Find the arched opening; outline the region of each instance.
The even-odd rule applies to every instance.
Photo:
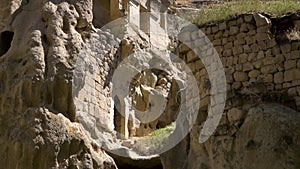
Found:
[[[14,33],[10,31],[5,31],[1,33],[0,36],[0,56],[4,55],[9,50],[11,46],[11,43],[13,39]]]

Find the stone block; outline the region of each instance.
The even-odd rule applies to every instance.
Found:
[[[283,79],[284,75],[283,72],[278,72],[274,74],[274,82],[275,84],[279,84],[283,83]]]
[[[229,49],[233,48],[233,43],[231,42],[226,42],[228,43],[224,44],[224,49]]]
[[[256,69],[260,69],[262,64],[262,60],[258,60],[253,63],[253,64]]]
[[[227,29],[227,24],[224,20],[224,22],[221,22],[219,25],[219,30],[223,30]]]
[[[264,74],[268,74],[275,73],[277,70],[275,66],[276,65],[266,65],[268,66],[264,66],[261,68],[261,72]]]
[[[247,36],[248,37],[245,37],[246,42],[249,46],[250,45],[255,43],[255,39],[251,37]]]
[[[223,37],[225,38],[229,36],[229,30],[225,30],[223,33]]]
[[[229,83],[233,83],[234,81],[233,76],[229,74],[226,74],[226,82]]]
[[[257,32],[255,31],[257,30],[250,30],[247,34],[248,36],[253,37],[255,36]]]
[[[264,26],[262,26],[257,28],[257,32],[260,33],[266,33],[270,32],[270,26],[268,25]]]
[[[287,71],[289,69],[296,68],[297,62],[297,60],[288,60],[284,62],[284,67]]]
[[[243,52],[243,47],[241,46],[237,46],[232,48],[233,55],[237,56],[238,55],[243,53],[244,51]]]
[[[214,35],[214,39],[221,39],[223,35],[223,31],[220,31],[215,34]]]
[[[296,86],[300,86],[300,80],[299,79],[297,80],[293,80],[291,86],[295,87]]]
[[[236,38],[239,39],[243,39],[244,41],[244,39],[247,35],[247,34],[242,32],[238,34],[237,34]]]
[[[227,38],[228,42],[233,42],[236,38],[237,37],[233,35],[231,36],[230,36]]]
[[[280,47],[277,45],[273,47],[272,50],[271,50],[273,55],[276,55],[281,53]]]
[[[228,56],[232,56],[232,49],[227,49],[223,51],[223,56],[228,57]]]
[[[249,31],[249,35],[254,35],[256,32],[256,28],[253,24],[247,23],[247,27]]]
[[[258,33],[255,35],[255,39],[258,41],[264,41],[270,39],[269,34],[267,33]]]
[[[248,14],[244,15],[244,21],[248,23],[252,22],[253,20],[253,15],[251,14]]]
[[[289,88],[287,94],[288,92],[288,96],[297,96],[297,88],[295,87],[291,88]]]
[[[236,21],[238,26],[239,26],[244,23],[243,17],[239,17]]]
[[[248,74],[244,72],[238,72],[240,71],[234,73],[234,77],[235,81],[239,82],[243,82],[248,80],[249,79]]]
[[[232,89],[240,89],[242,85],[241,82],[235,81],[232,85]]]
[[[257,59],[262,59],[266,56],[265,55],[263,51],[259,51],[257,55]]]
[[[245,53],[251,53],[252,51],[250,47],[248,46],[250,45],[245,45],[243,46],[244,52]]]
[[[257,44],[253,44],[249,47],[252,49],[252,52],[259,52],[260,50],[258,45]]]
[[[240,38],[236,39],[238,40],[234,40],[234,46],[236,46],[245,45],[246,43],[246,42],[244,39]]]
[[[271,20],[265,16],[259,13],[255,14],[254,13],[254,17],[257,27],[268,25],[272,24],[271,23]]]
[[[240,32],[248,32],[250,30],[247,28],[247,24],[245,23],[243,23],[240,28]]]
[[[259,50],[264,51],[268,50],[267,49],[267,46],[265,41],[258,41],[257,44],[259,48]]]
[[[226,58],[225,57],[226,63],[226,67],[231,67],[233,64],[233,57],[231,56]]]
[[[222,45],[222,43],[221,39],[215,39],[217,40],[213,40],[212,43],[214,46],[218,46]]]
[[[217,26],[213,26],[212,29],[211,29],[213,34],[217,33],[219,30]]]
[[[263,59],[263,64],[265,65],[269,65],[277,63],[276,62],[275,58],[273,57],[267,57]]]
[[[243,65],[241,64],[237,64],[236,66],[235,64],[235,69],[238,71],[242,71],[243,69]]]
[[[277,64],[278,62],[278,64],[283,62],[285,59],[284,55],[279,54],[275,56],[275,60]]]
[[[273,75],[271,74],[266,74],[268,75],[264,75],[263,79],[265,83],[273,83]]]
[[[235,35],[239,33],[239,28],[235,26],[232,26],[231,28],[230,26],[229,35]]]
[[[291,87],[291,83],[283,83],[283,88],[290,88]]]
[[[296,68],[294,69],[286,70],[284,73],[284,82],[287,82],[300,79],[300,69]]]
[[[299,59],[300,57],[300,50],[296,50],[298,51],[293,51],[292,50],[291,55],[290,59]]]
[[[239,57],[239,63],[241,63],[242,64],[247,62],[248,58],[248,54],[242,53],[244,54],[240,54]]]
[[[211,34],[211,27],[207,27],[204,29],[203,27],[204,30],[201,31],[205,32],[206,36],[207,35]]]
[[[256,59],[257,53],[249,53],[248,56],[249,54],[248,61],[253,63],[257,58]],[[245,51],[245,48],[244,49]]]
[[[230,20],[231,21],[228,21],[227,25],[229,26],[227,27],[232,27],[237,25],[237,21],[235,20]]]
[[[256,78],[262,73],[258,70],[253,70],[249,72],[248,75],[250,78]]]

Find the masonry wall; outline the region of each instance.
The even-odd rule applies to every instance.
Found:
[[[199,57],[195,55],[194,51],[200,51],[207,59],[217,51],[223,64],[225,71],[227,83],[227,100],[224,114],[216,134],[222,135],[237,131],[235,124],[244,119],[246,111],[249,107],[262,102],[277,102],[288,105],[290,107],[300,110],[300,47],[299,40],[291,35],[300,29],[299,18],[294,14],[277,19],[270,18],[260,14],[247,14],[234,17],[231,19],[207,24],[199,26],[208,39],[200,40],[194,38],[202,34],[198,31],[185,33],[185,39],[190,40],[188,43],[192,45],[192,49],[183,44],[178,45],[178,55],[183,58],[193,72],[198,82],[201,97],[200,110],[196,126],[206,120],[207,109],[210,104],[210,91],[211,85],[205,68]],[[85,55],[90,63],[85,63],[86,81],[78,96],[77,113],[77,118],[87,123],[95,124],[110,129],[114,129],[114,114],[112,111],[110,94],[111,90],[109,84],[112,72],[119,62],[121,58],[114,58],[118,55],[122,57],[128,55],[133,48],[127,40],[122,40],[119,50],[110,43],[114,36],[107,32],[101,32],[96,34],[91,34],[96,37],[90,39],[87,46],[94,51]],[[280,28],[281,22],[289,21],[290,26],[285,28]],[[209,41],[211,41],[216,51],[209,48]],[[92,68],[87,65],[98,65]],[[115,28],[119,31],[118,23]],[[87,99],[86,96],[92,96]]]
[[[224,117],[221,122],[221,126],[229,121],[231,124],[242,119],[245,115],[243,110],[249,108],[249,106],[264,102],[278,102],[300,110],[300,45],[299,40],[293,36],[299,30],[300,26],[299,22],[300,18],[295,14],[293,14],[276,19],[267,17],[261,14],[247,14],[234,17],[231,19],[198,26],[207,37],[211,41],[223,64],[225,71],[227,83],[227,100]],[[198,117],[198,124],[200,124],[206,119],[206,111],[210,103],[210,81],[208,77],[207,72],[202,62],[194,52],[198,50],[206,57],[210,57],[215,52],[211,49],[206,47],[210,45],[204,40],[198,40],[194,38],[202,34],[197,31],[184,34],[184,39],[191,39],[188,43],[193,47],[192,49],[181,43],[178,48],[178,53],[186,62],[193,72],[199,84],[201,99],[201,112]],[[229,133],[230,127],[227,127],[223,134]],[[280,25],[285,24],[284,28]]]

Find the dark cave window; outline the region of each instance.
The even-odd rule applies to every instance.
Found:
[[[1,33],[0,36],[0,56],[4,55],[6,52],[7,54],[7,52],[11,46],[11,43],[13,39],[14,33],[9,31],[5,31]]]

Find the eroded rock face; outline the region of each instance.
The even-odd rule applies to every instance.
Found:
[[[191,169],[202,168],[243,168],[247,169],[254,168],[299,168],[299,155],[300,145],[298,141],[299,139],[299,120],[300,116],[298,112],[284,106],[275,104],[268,104],[266,105],[260,105],[249,110],[249,112],[244,123],[236,134],[232,136],[226,136],[222,137],[212,136],[205,144],[199,144],[195,138],[197,128],[195,127],[191,133],[191,143],[189,149],[188,164],[187,168]]]
[[[4,2],[0,2],[3,10],[0,14],[1,18],[12,22],[3,22],[0,20],[1,39],[1,43],[10,43],[0,59],[0,131],[0,140],[1,168],[66,168],[70,167],[81,168],[99,168],[112,169],[117,168],[114,162],[101,148],[94,145],[90,137],[80,124],[74,123],[75,119],[74,108],[72,97],[72,80],[74,63],[79,52],[81,50],[84,37],[83,32],[89,32],[89,25],[92,21],[92,1],[83,1],[24,1],[19,9],[16,7],[21,4],[14,1]],[[11,32],[10,36],[6,36],[3,32]],[[13,41],[6,41],[7,38],[3,38],[4,35]]]

